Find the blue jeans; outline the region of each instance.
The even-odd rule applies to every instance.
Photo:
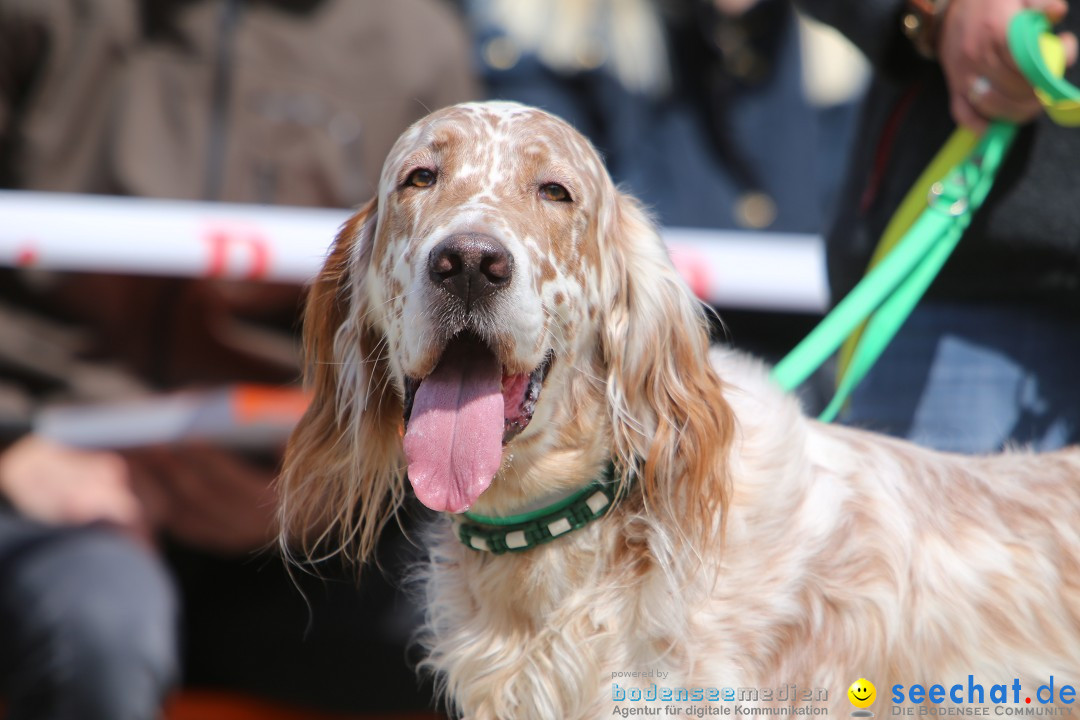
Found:
[[[0,508],[0,696],[8,706],[7,720],[157,720],[164,697],[178,680],[177,597],[165,567],[150,552],[114,531],[101,528],[54,528],[37,525]]]
[[[898,436],[941,450],[972,454],[995,452],[1009,445],[1049,451],[1080,440],[1080,319],[1053,316],[1037,309],[1014,306],[929,302],[919,306],[851,397],[850,406],[842,418],[845,423]]]

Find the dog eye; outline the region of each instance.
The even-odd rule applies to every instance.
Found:
[[[421,188],[425,188],[434,184],[436,180],[436,172],[425,168],[417,168],[408,175],[403,185]]]
[[[541,186],[539,191],[540,195],[543,199],[555,202],[573,202],[568,190],[562,185],[558,183],[549,183]]]

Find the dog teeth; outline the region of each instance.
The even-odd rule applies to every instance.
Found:
[[[532,419],[543,385],[554,359],[553,351],[549,351],[546,355],[544,360],[529,376],[529,380],[518,412],[511,418],[506,418],[504,424],[503,444],[509,442],[513,437],[522,432]]]

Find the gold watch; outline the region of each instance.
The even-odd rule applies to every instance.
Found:
[[[903,27],[904,33],[912,43],[916,51],[922,56],[928,59],[935,59],[937,55],[937,45],[940,34],[942,20],[950,0],[906,0],[907,9],[903,16]]]

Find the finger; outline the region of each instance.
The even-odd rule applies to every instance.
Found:
[[[58,505],[53,521],[65,524],[82,524],[103,521],[125,526],[135,524],[139,518],[139,507],[137,501],[129,495],[121,492],[114,492],[104,488],[88,488],[62,499]]]
[[[1066,65],[1071,67],[1077,61],[1078,53],[1078,43],[1077,36],[1071,32],[1063,32],[1058,35],[1064,51],[1066,60]]]
[[[980,135],[986,128],[988,124],[987,120],[981,116],[975,108],[961,95],[954,94],[950,103],[950,108],[953,119],[959,125],[970,129]]]
[[[982,74],[990,80],[995,89],[1004,94],[1019,100],[1034,96],[1030,83],[1020,70],[1012,51],[1007,43],[1003,43],[996,46],[993,55],[989,60],[988,67],[984,68]]]
[[[118,457],[103,453],[87,454],[84,460],[85,475],[80,486],[71,492],[72,500],[76,513],[81,513],[82,518],[70,518],[85,521],[105,520],[124,525],[136,523],[141,515],[141,505],[131,490],[128,483],[126,462]]]
[[[1031,92],[1027,92],[1027,97],[1018,100],[1008,97],[992,86],[979,94],[970,93],[967,98],[968,102],[979,115],[987,119],[1001,119],[1019,123],[1027,122],[1036,116],[1040,111],[1041,107],[1037,99]]]
[[[1021,103],[1035,100],[1034,92],[1031,85],[1023,74],[1014,65],[1010,68],[999,67],[983,74],[987,79],[995,92],[1014,102]]]
[[[1062,0],[1024,0],[1023,6],[1027,8],[1044,12],[1048,17],[1052,23],[1060,22],[1068,11],[1068,4]]]

